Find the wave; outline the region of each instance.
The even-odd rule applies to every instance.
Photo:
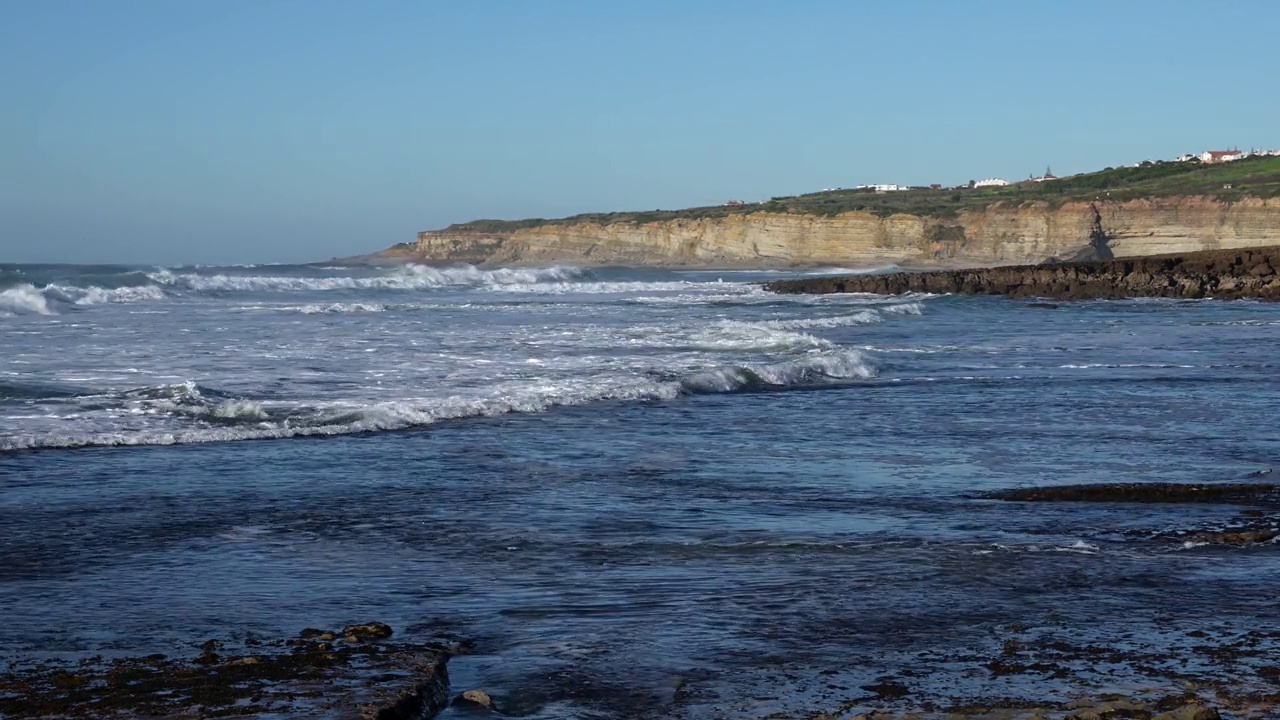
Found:
[[[829,328],[869,324],[879,322],[883,319],[876,311],[865,310],[854,314],[825,317],[786,319],[759,321],[758,324],[768,327],[780,329],[806,329]]]
[[[25,284],[0,291],[0,316],[11,317],[17,315],[49,315],[56,314],[55,310],[50,307],[47,297],[33,285]]]
[[[350,401],[308,404],[291,401],[239,397],[191,382],[140,388],[120,393],[78,396],[113,414],[157,418],[168,421],[148,430],[124,429],[93,432],[61,432],[0,437],[0,451],[107,446],[163,445],[338,435],[407,429],[462,418],[541,412],[559,406],[581,405],[601,401],[671,400],[684,395],[816,387],[874,377],[876,371],[856,350],[825,354],[813,354],[785,362],[728,366],[671,376],[637,374],[540,380],[478,396],[425,397],[363,402]]]
[[[332,303],[328,304],[310,304],[299,306],[286,306],[278,309],[297,312],[304,314],[335,314],[358,313],[373,313],[386,311],[390,306],[380,303]]]
[[[817,355],[779,363],[735,366],[699,372],[682,379],[679,384],[686,391],[692,393],[726,393],[750,390],[804,387],[839,381],[873,378],[877,371],[856,351],[846,351],[828,355]]]
[[[108,288],[93,286],[84,287],[53,284],[40,287],[27,283],[0,291],[0,316],[30,315],[56,315],[60,306],[85,306],[109,303],[124,303],[159,299],[164,297],[164,290],[154,285]]]
[[[211,274],[180,272],[164,269],[146,275],[151,281],[167,287],[201,293],[232,292],[286,292],[372,289],[377,290],[416,290],[447,287],[466,287],[495,288],[530,286],[545,282],[567,283],[591,277],[589,272],[575,267],[478,269],[472,266],[440,268],[412,264],[397,267],[380,275],[368,276],[346,275],[312,276],[293,275]]]

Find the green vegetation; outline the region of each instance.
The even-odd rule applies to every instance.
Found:
[[[871,190],[834,190],[787,197],[776,197],[767,202],[735,206],[714,206],[640,212],[589,213],[555,220],[537,218],[513,221],[481,220],[449,226],[449,231],[504,232],[550,224],[589,223],[609,224],[626,223],[635,224],[682,219],[700,219],[766,212],[830,216],[852,211],[868,211],[883,217],[902,213],[934,217],[953,217],[962,211],[979,211],[997,202],[1015,206],[1039,202],[1054,205],[1076,201],[1110,200],[1115,201],[1193,195],[1213,196],[1229,202],[1248,197],[1280,197],[1280,157],[1256,157],[1218,165],[1204,165],[1197,162],[1159,162],[1137,167],[1112,168],[1042,183],[1024,182],[1002,187],[932,189],[918,188],[905,191],[878,193]]]

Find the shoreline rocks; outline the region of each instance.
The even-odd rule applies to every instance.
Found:
[[[1206,251],[1174,255],[1139,257],[1087,262],[996,267],[980,269],[806,278],[766,283],[766,290],[784,294],[867,293],[894,295],[910,292],[937,294],[1000,295],[1021,298],[1038,297],[1069,300],[1145,297],[1196,299],[1206,298],[1280,300],[1280,245],[1262,248]]]
[[[212,640],[203,644],[203,653],[192,660],[173,659],[161,654],[117,659],[87,658],[77,663],[18,663],[0,672],[0,717],[31,718],[93,717],[105,720],[142,717],[162,717],[179,720],[213,717],[257,717],[265,715],[292,717],[335,716],[380,720],[428,720],[450,704],[447,662],[456,649],[438,645],[378,642],[390,636],[391,628],[379,622],[345,628],[346,642],[333,646],[337,632],[305,629],[299,639],[244,642],[244,648],[226,650],[233,642]]]

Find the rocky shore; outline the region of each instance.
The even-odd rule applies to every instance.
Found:
[[[458,647],[391,642],[392,629],[383,623],[369,623],[332,631],[308,629],[292,640],[251,638],[206,641],[195,658],[172,658],[162,654],[109,659],[91,657],[72,664],[48,662],[15,662],[0,673],[0,718],[115,718],[161,717],[178,720],[214,717],[344,717],[371,720],[426,720],[450,704],[446,662]]]
[[[1255,626],[1231,626],[1207,616],[1200,627],[1161,630],[1141,629],[1110,636],[1082,636],[1074,624],[1030,620],[999,625],[986,640],[960,649],[928,649],[880,674],[849,683],[835,667],[818,670],[819,684],[789,674],[784,661],[770,683],[745,689],[741,704],[699,684],[707,672],[690,672],[667,698],[651,697],[649,687],[605,686],[570,672],[553,672],[527,687],[450,688],[447,664],[452,657],[474,651],[469,642],[457,640],[418,642],[401,641],[387,624],[373,622],[329,630],[307,628],[293,638],[227,637],[190,645],[183,657],[152,655],[56,662],[19,659],[0,663],[0,718],[104,718],[313,717],[425,720],[438,716],[490,718],[540,716],[554,701],[572,698],[615,718],[688,717],[832,720],[1258,720],[1275,717],[1280,703],[1280,630],[1261,616]],[[1207,509],[1185,524],[1156,532],[1116,531],[1111,541],[1153,545],[1168,553],[1205,544],[1224,552],[1272,553],[1280,536],[1280,483],[1272,482],[1273,468],[1262,468],[1240,477],[1200,483],[1141,482],[1032,486],[985,492],[970,497],[994,503],[1065,503],[1087,512],[1089,505],[1192,505]],[[753,710],[802,688],[802,709],[761,713]],[[946,675],[965,677],[965,689],[940,690],[931,678]],[[848,664],[857,667],[865,650],[850,645]],[[1167,632],[1178,636],[1155,642],[1150,632]],[[1099,599],[1112,591],[1099,585]]]
[[[1214,250],[1182,254],[1071,263],[1009,266],[982,269],[806,278],[767,283],[766,290],[789,294],[867,293],[892,295],[913,292],[938,294],[1003,295],[1014,297],[1039,297],[1068,300],[1146,297],[1188,299],[1206,298],[1280,300],[1280,246],[1250,249]]]

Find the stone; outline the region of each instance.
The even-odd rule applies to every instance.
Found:
[[[393,633],[392,628],[384,623],[373,622],[364,624],[348,626],[343,629],[344,640],[349,643],[360,642],[367,640],[390,638]]]
[[[204,718],[335,717],[369,720],[428,720],[449,704],[447,665],[449,653],[436,644],[353,643],[328,653],[291,653],[289,643],[272,641],[258,646],[262,652],[243,656],[222,655],[209,651],[192,660],[147,656],[131,658],[93,658],[73,663],[0,668],[0,717],[69,717],[102,720],[132,720],[143,717],[164,717],[173,720],[196,720]]]
[[[492,696],[480,689],[471,689],[462,693],[455,699],[454,704],[475,709],[484,709],[497,711]]]
[[[1259,275],[1253,274],[1252,269],[1272,268],[1280,262],[1280,247],[1262,247],[1236,251],[1206,250],[1174,256],[1153,256],[1050,265],[1013,265],[981,269],[807,278],[772,282],[765,285],[766,290],[787,294],[819,294],[845,292],[896,294],[911,292],[1005,295],[1020,298],[1101,299],[1135,297],[1255,299],[1280,300],[1274,271]],[[1219,261],[1228,256],[1238,255],[1245,261],[1243,265],[1224,265]]]
[[[1153,716],[1150,720],[1220,720],[1220,716],[1217,710],[1205,706],[1198,703],[1192,703],[1177,709],[1166,712]]]
[[[306,628],[299,633],[299,637],[304,640],[311,640],[325,642],[331,642],[337,639],[337,634],[331,631],[327,631],[314,628]]]

